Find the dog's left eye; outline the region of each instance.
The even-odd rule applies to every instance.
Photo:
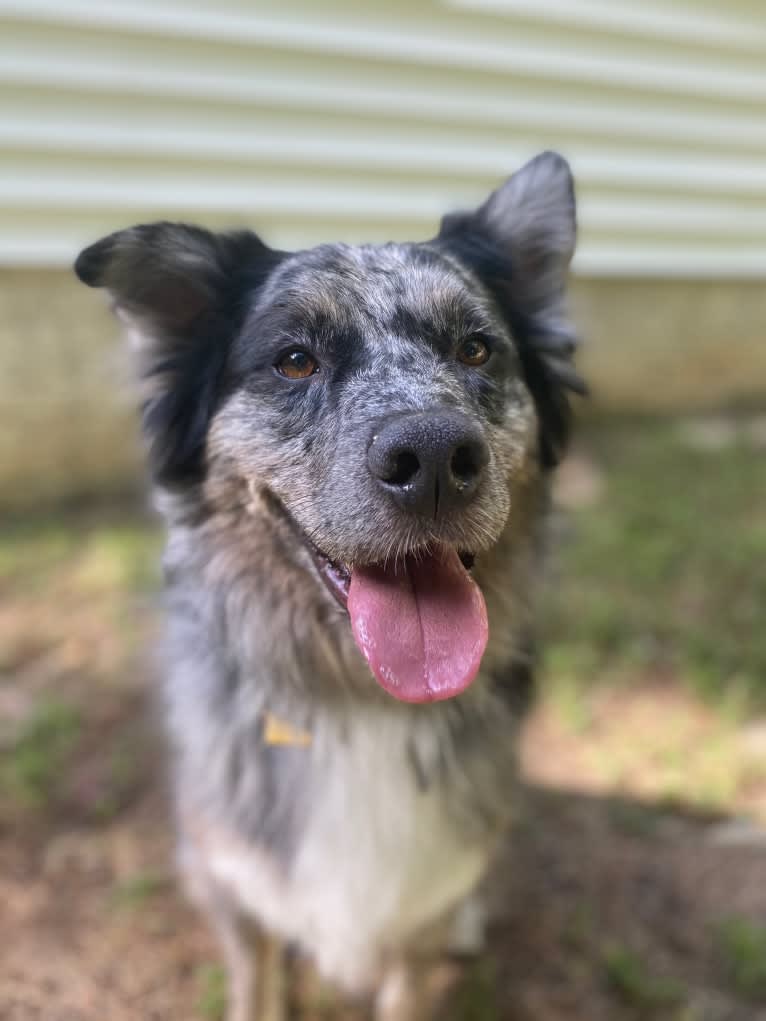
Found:
[[[320,368],[317,362],[307,351],[300,349],[293,349],[280,357],[275,366],[278,373],[288,379],[305,379],[317,372]]]
[[[477,335],[469,337],[461,343],[457,353],[457,357],[460,362],[466,365],[473,367],[481,366],[489,359],[491,352],[489,347],[483,338]]]

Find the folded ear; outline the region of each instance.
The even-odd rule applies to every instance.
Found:
[[[112,296],[118,317],[126,323],[135,342],[140,374],[148,385],[142,410],[143,426],[149,442],[151,465],[155,479],[166,486],[195,480],[202,474],[206,430],[220,392],[221,378],[229,347],[248,308],[248,298],[284,256],[270,249],[251,231],[219,234],[184,224],[162,222],[138,226],[112,234],[85,249],[75,261],[75,274],[88,286],[105,288]]]
[[[546,464],[555,464],[563,451],[569,430],[570,410],[566,390],[585,393],[585,385],[575,372],[571,361],[577,337],[566,321],[564,302],[567,274],[576,243],[576,210],[573,179],[566,160],[554,152],[541,153],[515,173],[475,211],[451,214],[443,219],[437,243],[451,251],[488,287],[507,319],[518,344],[526,378],[536,402],[541,423],[541,451]]]

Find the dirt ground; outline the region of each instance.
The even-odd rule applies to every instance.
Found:
[[[750,1021],[766,1016],[766,715],[703,701],[673,668],[638,661],[621,681],[584,687],[545,675],[537,705],[527,722],[521,752],[526,789],[516,828],[488,885],[495,911],[486,956],[462,967],[445,1016],[454,1021]],[[0,1017],[10,1021],[161,1021],[221,1018],[226,992],[211,936],[176,891],[161,745],[150,720],[153,673],[144,653],[155,627],[157,527],[137,516],[94,511],[50,523],[9,527],[0,543]],[[296,1021],[360,1021],[364,1013],[338,1001],[295,962],[290,1017]],[[573,506],[602,499],[592,463],[585,459],[569,478]]]
[[[558,770],[579,756],[542,709],[531,720],[525,743],[526,771],[530,781],[520,821],[490,883],[500,917],[493,921],[487,958],[468,967],[448,1016],[455,1021],[606,1021],[639,1018],[710,1021],[766,1018],[766,950],[760,925],[766,914],[766,839],[751,825],[716,817],[697,817],[629,796],[595,792],[567,767],[566,782],[554,783],[547,764],[561,751]],[[27,819],[22,830],[6,822],[0,835],[0,896],[4,948],[0,951],[0,1017],[5,1021],[115,1021],[220,1017],[224,993],[214,945],[203,925],[178,896],[173,882],[169,827],[158,756],[134,725],[141,709],[133,703],[122,720],[104,707],[88,709],[92,743],[72,770],[61,804],[44,819]],[[135,730],[131,741],[141,748],[141,767],[107,811],[96,806],[118,726]],[[297,975],[291,1016],[302,1021],[361,1018],[363,1014],[333,1009],[331,993]]]

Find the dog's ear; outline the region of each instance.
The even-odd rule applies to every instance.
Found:
[[[247,310],[248,298],[284,255],[270,249],[252,232],[217,234],[189,225],[162,222],[138,226],[112,234],[85,249],[75,261],[76,276],[89,286],[105,288],[112,297],[118,317],[125,322],[135,343],[140,375],[146,382],[146,394],[142,410],[143,424],[149,444],[151,466],[156,481],[169,486],[193,480],[201,475],[206,430],[218,396],[228,349]]]
[[[559,461],[569,433],[571,415],[567,391],[585,392],[586,388],[571,364],[577,338],[566,320],[564,304],[567,273],[576,243],[576,211],[573,179],[566,160],[554,152],[545,152],[531,160],[496,190],[477,210],[445,216],[436,242],[456,255],[489,289],[509,323],[518,344],[527,381],[536,403],[541,425],[541,454],[547,466]]]

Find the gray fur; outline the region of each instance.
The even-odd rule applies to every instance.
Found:
[[[530,674],[533,611],[548,501],[548,473],[540,460],[547,394],[534,390],[517,322],[526,323],[531,308],[559,324],[564,273],[574,242],[574,210],[569,172],[559,157],[545,156],[518,173],[478,210],[426,245],[328,246],[297,254],[272,253],[259,242],[160,225],[114,236],[84,252],[77,269],[87,283],[107,286],[140,339],[141,357],[153,380],[146,428],[156,450],[157,501],[168,524],[165,712],[172,748],[181,856],[193,893],[219,928],[240,990],[250,988],[237,936],[240,914],[313,955],[328,975],[355,991],[368,991],[475,888],[514,812],[515,733]],[[490,637],[479,678],[459,699],[426,706],[398,704],[378,687],[352,637],[349,620],[318,577],[309,544],[345,566],[393,560],[439,542],[476,554],[474,574],[487,603]],[[479,422],[491,454],[477,493],[465,508],[435,520],[407,517],[380,493],[366,466],[366,452],[378,427],[394,414],[450,408]],[[277,377],[271,365],[290,344],[308,347],[323,366],[323,377],[295,385]],[[215,387],[204,385],[204,405],[182,402],[177,393],[200,377],[199,363],[184,364],[184,350],[212,345],[215,332]],[[494,337],[493,370],[477,375],[455,359],[458,344],[475,332]],[[312,735],[309,747],[272,747],[263,742],[266,713]],[[520,310],[506,307],[499,278],[525,288]],[[497,265],[488,273],[486,251],[492,249]],[[186,442],[191,429],[201,429],[198,444]],[[245,252],[256,268],[245,272]]]

